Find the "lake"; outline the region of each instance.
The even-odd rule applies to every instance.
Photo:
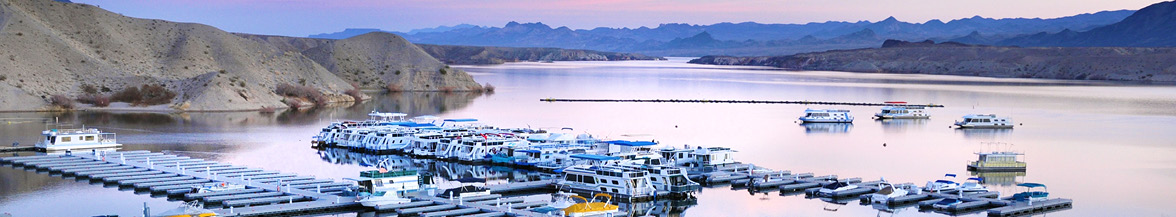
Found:
[[[1053,216],[1176,216],[1169,204],[1176,196],[1176,136],[1176,88],[1171,84],[1150,84],[898,74],[880,74],[778,70],[773,68],[687,65],[687,57],[663,61],[518,63],[490,66],[460,66],[479,81],[498,87],[493,94],[465,93],[373,93],[374,99],[361,104],[270,114],[235,112],[168,114],[75,113],[0,113],[0,143],[33,144],[48,122],[97,127],[117,134],[125,149],[161,151],[239,165],[339,180],[372,168],[358,161],[383,157],[309,148],[310,137],[333,120],[362,119],[372,110],[456,118],[473,118],[499,127],[569,128],[609,139],[656,140],[664,146],[718,146],[734,148],[739,161],[773,169],[876,180],[883,177],[890,182],[923,184],[949,173],[986,178],[988,188],[1010,194],[1024,190],[1015,183],[1030,182],[1047,184],[1051,196],[1074,199],[1074,209],[1047,214]],[[140,214],[144,202],[157,212],[175,207],[179,202],[8,167],[0,167],[0,212],[21,216],[86,216],[115,214],[129,216]],[[696,216],[859,216],[878,214],[879,210],[852,201],[845,205],[797,195],[755,194],[722,186],[695,193],[698,201],[660,208],[659,203],[634,206],[667,210],[673,215]],[[886,101],[943,104],[944,108],[928,108],[931,119],[923,121],[877,121],[869,119],[880,107],[771,104],[597,103],[542,102],[544,98],[794,100],[880,103]],[[1024,152],[1027,172],[970,174],[965,167],[978,151],[1009,150]],[[539,175],[496,168],[418,161],[433,168],[445,168],[452,177],[490,175],[499,183]],[[957,130],[948,127],[965,114],[995,114],[1012,118],[1018,125],[1014,130]],[[801,125],[796,122],[806,108],[849,109],[857,120],[851,125]],[[898,216],[945,216],[912,208],[889,210]],[[8,156],[34,153],[2,153]]]

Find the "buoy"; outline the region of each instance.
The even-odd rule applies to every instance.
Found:
[[[883,147],[886,147],[888,145],[885,143],[883,143]]]

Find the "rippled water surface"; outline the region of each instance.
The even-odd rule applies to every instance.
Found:
[[[924,183],[950,173],[985,177],[990,188],[1009,194],[1021,191],[1014,183],[1031,182],[1047,184],[1052,196],[1075,199],[1074,208],[1049,216],[1174,216],[1176,209],[1169,204],[1176,199],[1176,88],[1169,84],[1127,84],[1123,83],[828,72],[790,72],[764,68],[706,66],[684,63],[686,58],[667,61],[524,63],[462,67],[480,81],[498,87],[494,94],[456,93],[413,93],[379,94],[364,104],[274,114],[232,113],[142,114],[83,113],[61,114],[35,113],[0,113],[0,141],[32,144],[47,121],[92,126],[116,133],[126,149],[162,151],[245,166],[336,179],[354,176],[372,160],[403,157],[362,155],[336,150],[309,149],[309,138],[329,122],[342,119],[362,119],[372,110],[407,112],[413,115],[435,115],[447,118],[473,118],[501,127],[565,127],[614,139],[654,139],[664,145],[728,146],[737,150],[739,161],[776,169],[875,180],[882,177],[892,182]],[[21,216],[46,216],[139,215],[144,202],[159,212],[176,206],[179,202],[9,167],[0,167],[0,212]],[[775,193],[759,194],[717,186],[697,193],[697,201],[634,204],[627,207],[685,216],[861,216],[878,214],[879,210],[851,201],[847,204]],[[901,101],[942,104],[947,107],[927,110],[933,118],[923,121],[876,121],[869,118],[879,107],[762,104],[582,103],[552,103],[538,101],[545,98],[792,100],[859,102]],[[1028,172],[969,174],[964,167],[977,151],[998,149],[1025,152]],[[497,167],[405,160],[440,172],[447,178],[479,177],[498,182],[536,178],[537,174]],[[969,113],[1006,115],[1021,124],[1013,130],[958,130],[947,128],[954,120]],[[795,122],[806,108],[850,109],[857,119],[853,124],[801,125]],[[887,211],[897,216],[944,216],[908,208]],[[3,157],[34,153],[2,153]]]

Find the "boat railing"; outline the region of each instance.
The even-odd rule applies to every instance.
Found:
[[[78,128],[76,129],[54,129],[50,130],[53,132],[57,132],[59,134],[78,134],[95,133],[99,133],[99,131],[95,128]]]
[[[116,134],[114,133],[99,133],[98,138],[96,142],[104,144],[111,143],[116,143],[117,141]]]

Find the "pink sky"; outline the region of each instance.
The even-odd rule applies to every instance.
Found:
[[[597,1],[509,0],[402,0],[398,1],[354,0],[321,1],[303,0],[187,0],[165,1],[139,0],[75,0],[129,16],[208,24],[233,32],[298,36],[339,31],[345,28],[376,28],[398,31],[466,23],[477,25],[500,26],[510,21],[527,22],[542,22],[554,27],[565,26],[575,29],[584,29],[598,27],[625,27],[656,26],[662,23],[712,24],[722,22],[799,23],[834,21],[877,21],[892,15],[902,21],[921,23],[931,19],[949,20],[976,16],[999,18],[1027,17],[1052,18],[1108,10],[1137,9],[1159,2],[1154,0],[1031,0],[946,1],[940,0],[729,0],[724,1],[702,0],[604,0]]]

